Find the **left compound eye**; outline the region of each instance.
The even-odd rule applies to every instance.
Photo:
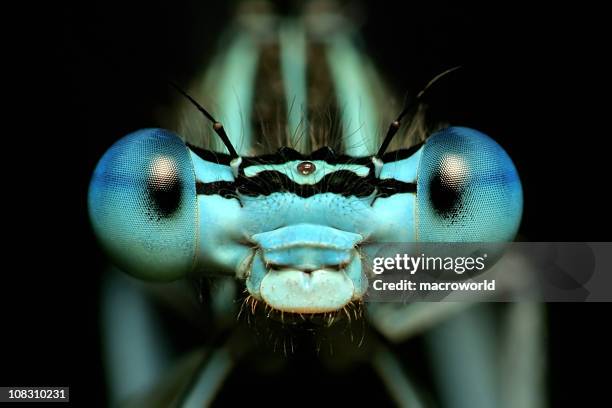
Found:
[[[126,136],[114,144],[99,161],[91,181],[88,200],[90,218],[95,232],[100,242],[113,261],[126,272],[143,279],[166,281],[180,277],[191,270],[195,254],[197,219],[197,207],[194,170],[188,149],[177,135],[162,129],[144,129]]]
[[[420,241],[433,242],[490,242],[509,241],[513,239],[520,223],[523,203],[521,184],[515,167],[508,155],[496,142],[482,133],[472,129],[460,127],[450,127],[434,134],[425,143],[418,171],[416,220],[417,224],[417,236]]]

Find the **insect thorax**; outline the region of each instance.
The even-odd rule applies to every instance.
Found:
[[[251,8],[241,10],[234,22],[220,38],[216,52],[209,65],[199,77],[194,78],[189,89],[191,95],[209,109],[224,126],[233,145],[241,156],[253,156],[276,152],[279,148],[289,147],[306,154],[326,146],[337,152],[356,157],[372,156],[379,146],[388,125],[401,108],[400,102],[390,91],[375,69],[370,59],[363,54],[351,22],[335,11],[306,9],[300,17],[274,14],[269,10]],[[187,103],[181,100],[172,126],[189,143],[213,151],[226,152],[225,148],[210,129],[210,125]],[[424,139],[421,120],[413,120],[410,127],[401,131],[390,146],[391,150],[409,147]]]

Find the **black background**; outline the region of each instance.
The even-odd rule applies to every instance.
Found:
[[[7,211],[5,256],[2,304],[3,342],[0,366],[3,385],[70,385],[72,400],[105,402],[97,317],[98,287],[105,260],[96,247],[86,217],[86,187],[96,162],[113,141],[134,130],[155,125],[156,108],[174,99],[164,82],[169,77],[185,83],[213,51],[216,39],[230,17],[231,5],[191,1],[166,3],[105,1],[58,6],[53,10],[36,9],[35,15],[8,38],[18,50],[24,79],[5,78],[7,85],[18,85],[20,96],[12,101],[19,114],[5,113],[4,159],[2,165],[6,182],[2,201],[15,207]],[[364,45],[399,93],[418,91],[433,75],[460,63],[466,69],[449,79],[437,93],[434,111],[455,123],[476,128],[493,136],[514,159],[524,184],[525,206],[521,238],[534,241],[609,241],[607,229],[609,179],[605,107],[598,97],[603,94],[604,69],[600,60],[609,47],[604,47],[603,14],[586,3],[566,7],[557,3],[516,3],[460,4],[430,1],[412,4],[379,2],[362,5]],[[549,387],[552,406],[581,404],[603,391],[595,380],[609,367],[608,304],[549,304]]]

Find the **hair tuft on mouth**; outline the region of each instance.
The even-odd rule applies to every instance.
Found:
[[[249,294],[242,301],[240,309],[236,319],[244,318],[250,324],[252,318],[263,318],[294,326],[307,323],[316,325],[329,327],[338,322],[345,321],[348,323],[363,318],[364,314],[363,301],[352,301],[337,310],[321,312],[295,312],[278,309],[262,300],[260,300]]]

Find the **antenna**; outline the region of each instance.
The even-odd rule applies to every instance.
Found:
[[[456,66],[445,71],[439,74],[429,81],[425,87],[418,93],[416,98],[411,103],[407,103],[397,118],[390,125],[384,140],[380,148],[373,158],[376,167],[382,166],[382,157],[400,127],[402,118],[408,114],[413,112],[418,106],[423,96],[430,87],[440,79],[450,73],[462,67],[460,66]]]
[[[222,124],[218,121],[203,107],[192,97],[175,83],[168,81],[170,85],[191,102],[207,119],[213,123],[213,129],[218,135],[221,139],[223,143],[227,148],[232,159],[238,159],[240,158],[236,151],[232,145],[228,137]]]

